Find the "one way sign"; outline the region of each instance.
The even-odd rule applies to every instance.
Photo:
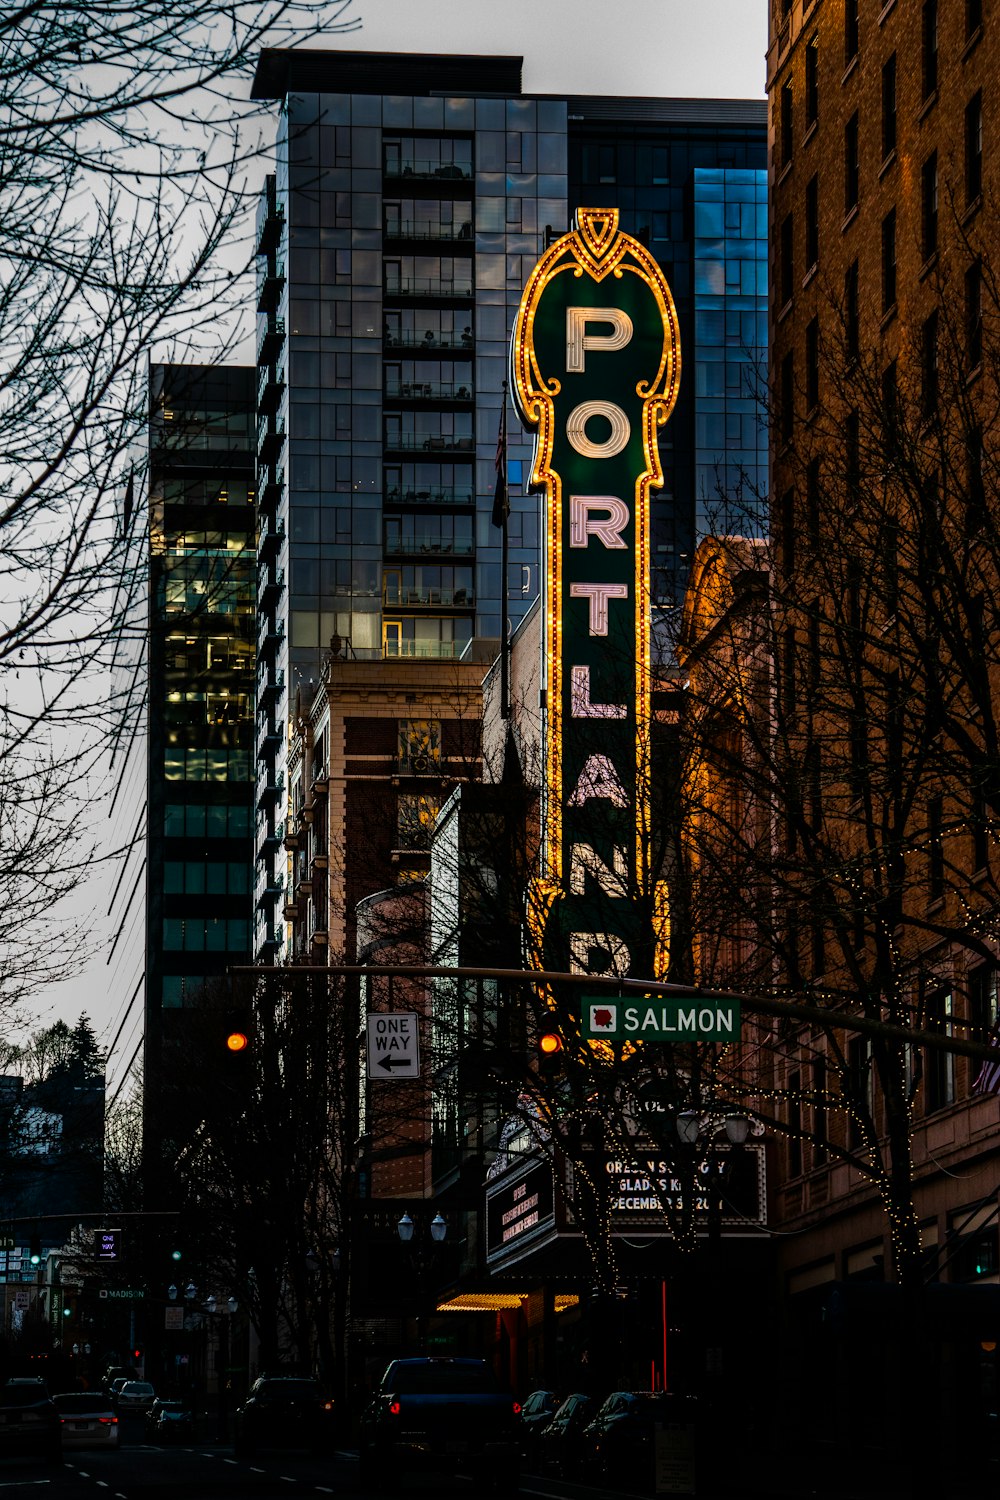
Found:
[[[367,1075],[369,1079],[415,1078],[419,1076],[418,1017],[416,1013],[368,1013],[367,1018]]]

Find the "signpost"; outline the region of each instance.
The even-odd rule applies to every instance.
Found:
[[[367,1075],[370,1080],[401,1079],[415,1079],[420,1075],[419,1053],[418,1017],[416,1013],[367,1013]]]
[[[695,994],[668,996],[642,997],[630,999],[584,996],[582,1000],[581,1034],[586,1039],[604,1039],[614,1041],[676,1042],[737,1042],[741,1035],[741,1015],[739,1001],[704,999]]]

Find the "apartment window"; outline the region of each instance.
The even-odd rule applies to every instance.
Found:
[[[793,433],[794,413],[794,360],[793,351],[788,351],[783,358],[781,365],[780,398],[780,436],[784,442],[790,441]]]
[[[982,362],[983,341],[982,324],[982,272],[981,263],[977,260],[966,270],[965,279],[966,358],[968,371],[975,370]]]
[[[855,1036],[848,1040],[847,1059],[848,1088],[851,1107],[848,1119],[848,1147],[857,1150],[865,1139],[861,1121],[871,1112],[871,1071],[870,1060],[871,1042],[866,1038]]]
[[[968,975],[968,1017],[970,1024],[978,1034],[977,1039],[984,1039],[998,1021],[998,970],[994,964],[988,963],[974,968]],[[971,1066],[974,1078],[980,1064],[973,1062]]]
[[[921,70],[922,98],[926,101],[936,92],[938,85],[938,0],[924,0],[922,11],[921,44]]]
[[[849,65],[858,55],[859,47],[859,0],[845,0],[844,11],[845,65]]]
[[[845,477],[849,493],[856,497],[860,484],[860,416],[858,408],[853,408],[847,414],[845,420]]]
[[[925,1107],[927,1114],[955,1102],[955,1075],[953,1054],[936,1047],[927,1049],[928,1054],[925,1061]],[[953,997],[949,991],[939,991],[928,997],[927,1012],[928,1029],[949,1038],[953,1035]]]
[[[931,902],[944,898],[945,880],[944,854],[942,841],[943,827],[943,803],[941,797],[933,797],[928,804],[928,895]]]
[[[809,412],[813,410],[819,405],[819,322],[818,317],[813,317],[807,325],[805,339],[805,385],[806,407]]]
[[[937,152],[933,151],[923,164],[921,171],[921,242],[922,254],[925,261],[936,252],[938,245],[938,165]]]
[[[808,463],[806,471],[806,523],[809,540],[813,546],[818,545],[820,530],[821,488],[819,458],[814,458]]]
[[[819,107],[818,74],[818,39],[814,37],[805,48],[805,121],[807,130],[818,121]]]
[[[881,119],[882,141],[882,157],[883,161],[896,149],[897,139],[896,102],[896,55],[894,52],[883,65],[881,79],[881,90],[882,112]]]
[[[967,494],[966,524],[970,530],[977,528],[982,524],[985,502],[984,479],[984,449],[982,429],[977,425],[970,430],[967,441],[967,472],[966,476]]]
[[[881,233],[882,295],[882,310],[884,315],[895,306],[897,290],[896,279],[896,212],[894,208],[883,218]]]
[[[972,833],[972,850],[973,870],[978,871],[986,869],[989,863],[989,823],[986,802],[981,786],[973,788],[971,813]]]
[[[791,82],[786,82],[781,89],[780,100],[780,164],[782,168],[786,166],[792,161],[793,151],[793,95]]]
[[[844,319],[845,352],[849,363],[855,363],[859,357],[860,348],[859,331],[859,264],[857,259],[848,266],[845,274]]]
[[[844,201],[845,215],[849,214],[857,207],[859,194],[859,118],[857,112],[845,124],[844,143],[844,180],[845,194]]]
[[[965,35],[966,41],[971,40],[983,25],[983,7],[982,0],[966,0],[965,9]]]
[[[827,1158],[826,1140],[827,1136],[827,1105],[826,1101],[827,1075],[826,1059],[821,1056],[814,1059],[812,1066],[812,1086],[814,1098],[812,1110],[812,1131],[814,1139],[812,1146],[812,1166],[817,1167],[824,1165]]]
[[[938,389],[938,313],[935,309],[923,323],[921,331],[921,408],[924,415],[929,417],[933,412],[937,401]]]
[[[779,306],[784,307],[792,300],[794,276],[794,229],[793,216],[790,212],[781,223],[779,249]]]
[[[883,441],[887,456],[893,454],[897,448],[899,435],[899,416],[898,371],[897,362],[893,359],[883,372],[881,383],[881,392],[883,427]]]
[[[796,1070],[788,1074],[787,1085],[787,1095],[789,1136],[787,1141],[788,1153],[788,1172],[790,1177],[800,1176],[802,1172],[802,1144],[801,1140],[802,1122],[801,1099],[801,1073]]]
[[[965,202],[968,207],[981,196],[982,188],[982,94],[978,91],[969,102],[965,111]]]
[[[810,269],[818,263],[819,249],[818,176],[814,174],[807,183],[805,193],[805,252],[806,270]]]
[[[781,541],[781,565],[784,576],[789,577],[794,569],[795,557],[795,521],[794,490],[790,487],[782,496],[780,509]]]

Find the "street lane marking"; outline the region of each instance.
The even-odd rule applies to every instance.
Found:
[[[294,1477],[282,1475],[278,1477],[284,1482],[295,1483],[299,1482]]]
[[[251,1466],[250,1469],[251,1472],[260,1473],[265,1473],[266,1471],[262,1468]]]
[[[327,1487],[320,1486],[316,1486],[317,1492],[331,1494],[335,1493],[334,1489]]]
[[[98,1487],[109,1488],[109,1484],[104,1481],[97,1480],[96,1483]]]
[[[31,1481],[24,1481],[0,1482],[0,1489],[9,1488],[17,1488],[38,1487],[51,1484],[52,1480],[47,1479]]]

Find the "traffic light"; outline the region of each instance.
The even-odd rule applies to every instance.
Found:
[[[237,1054],[245,1051],[249,1046],[249,1039],[246,1033],[239,1029],[234,1029],[227,1032],[226,1041],[226,1046],[229,1052]]]
[[[537,1045],[538,1055],[538,1071],[540,1076],[547,1078],[554,1077],[560,1070],[562,1063],[563,1042],[561,1037],[554,1029],[543,1033],[539,1036]]]
[[[218,1015],[218,1032],[219,1044],[225,1057],[227,1070],[239,1072],[249,1065],[253,1049],[253,1031],[250,1011],[248,1007],[227,1008]]]
[[[180,1262],[183,1258],[183,1251],[179,1248],[172,1248],[170,1252],[170,1259],[174,1262]]]
[[[33,1234],[30,1239],[29,1256],[30,1264],[34,1267],[40,1266],[42,1259],[42,1253],[40,1236],[37,1234]]]

